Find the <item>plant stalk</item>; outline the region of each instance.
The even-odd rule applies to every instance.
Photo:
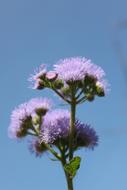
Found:
[[[67,174],[67,173],[64,169],[64,171],[66,178],[68,190],[73,190],[73,180],[74,179],[70,178],[69,174]]]
[[[67,190],[73,190],[73,178],[71,178],[69,174],[67,172],[64,167],[65,166],[67,162],[66,163],[65,151],[61,151],[60,149],[61,155],[61,159],[62,157],[61,162],[64,172],[66,178],[67,186]]]
[[[73,144],[74,140],[75,126],[75,121],[76,107],[75,93],[72,89],[72,96],[71,107],[71,111],[70,126],[70,130],[69,145],[69,160],[72,160],[73,156]]]

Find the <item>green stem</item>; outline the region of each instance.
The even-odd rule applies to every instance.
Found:
[[[66,174],[68,173],[64,170],[65,175],[67,184],[68,190],[73,190],[73,180],[74,179],[70,178],[69,174]]]
[[[78,95],[76,96],[76,100],[77,99],[81,96],[84,91],[84,89],[82,89]]]
[[[65,150],[61,151],[63,150],[59,149],[61,153],[61,162],[64,172],[66,179],[68,189],[66,190],[73,190],[73,180],[70,176],[66,171],[64,167],[65,166],[67,162],[66,161]]]
[[[73,90],[72,91],[72,95],[71,110],[71,114],[70,127],[70,131],[69,146],[69,159],[70,161],[73,157],[73,143],[74,139],[75,127],[75,119],[76,109],[76,105],[75,94]]]
[[[45,146],[57,159],[61,161],[61,157],[50,145],[46,144],[45,145]]]
[[[79,104],[87,100],[86,96],[83,96],[81,99],[76,102],[76,104]]]
[[[58,95],[66,102],[70,104],[70,101],[65,98],[61,93],[54,88],[53,89],[57,95]]]

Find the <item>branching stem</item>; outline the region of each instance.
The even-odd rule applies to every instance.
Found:
[[[70,104],[70,101],[65,98],[61,93],[54,88],[53,87],[53,91],[58,95],[66,102]]]

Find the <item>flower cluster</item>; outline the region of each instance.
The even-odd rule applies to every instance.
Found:
[[[93,150],[98,144],[99,138],[94,128],[87,124],[80,122],[80,120],[76,118],[76,106],[87,101],[93,101],[96,96],[101,97],[105,96],[108,88],[108,84],[105,78],[105,73],[102,68],[92,63],[90,59],[87,59],[83,57],[73,57],[60,60],[54,65],[52,70],[48,71],[47,70],[46,66],[42,64],[40,67],[35,70],[34,74],[31,75],[29,79],[32,83],[32,89],[42,90],[46,88],[50,89],[54,92],[67,103],[70,107],[70,111],[62,109],[58,109],[52,110],[52,103],[50,99],[44,98],[34,98],[20,105],[12,111],[10,125],[8,131],[11,138],[17,139],[21,139],[28,136],[29,149],[31,153],[33,153],[38,157],[42,156],[47,150],[54,156],[56,160],[60,161],[64,170],[68,186],[68,189],[73,189],[73,179],[77,172],[80,167],[81,157],[73,155],[78,149],[85,148]]]
[[[34,122],[33,121],[37,109],[42,109],[49,110],[51,105],[50,100],[46,99],[38,98],[40,99],[33,99],[31,100],[27,103],[22,104],[12,112],[11,121],[11,123],[9,129],[9,134],[10,134],[12,138],[20,138],[25,136],[29,134],[29,131],[32,131],[33,135],[37,136],[31,140],[29,144],[29,150],[37,156],[43,155],[41,154],[47,150],[47,149],[44,144],[48,144],[58,146],[61,144],[68,146],[69,142],[69,138],[70,118],[70,112],[67,110],[63,110],[59,109],[55,110],[47,111],[47,113],[41,115],[41,121],[43,122],[37,122],[41,125],[38,132],[38,136],[35,132],[36,132],[36,127]],[[98,141],[98,137],[96,134],[95,130],[88,125],[81,123],[78,119],[75,124],[75,131],[74,142],[73,146],[75,150],[80,147],[85,147],[92,148],[92,149],[97,145]]]
[[[107,90],[108,84],[105,78],[105,74],[102,68],[92,63],[90,59],[87,59],[83,57],[73,57],[60,60],[55,64],[52,71],[47,71],[46,66],[42,64],[39,68],[35,70],[34,74],[29,79],[33,84],[33,89],[41,90],[45,88],[49,88],[56,92],[60,97],[68,103],[72,105],[74,103],[76,107],[76,105],[85,101],[93,101],[96,96],[104,96]],[[39,156],[47,150],[46,144],[52,146],[65,146],[69,148],[70,128],[71,113],[67,110],[63,110],[59,109],[55,110],[51,110],[52,103],[49,99],[45,98],[34,98],[29,101],[22,104],[12,112],[11,119],[11,123],[9,127],[9,135],[13,138],[21,138],[30,135],[34,136],[30,142],[29,149],[37,155],[35,156]],[[98,144],[98,137],[95,130],[91,126],[87,124],[83,124],[77,119],[74,126],[73,149],[75,151],[79,148],[84,147],[92,149]]]
[[[73,88],[74,91],[77,98],[77,103],[83,102],[79,100],[86,100],[90,101],[94,100],[95,96],[100,96],[100,97],[105,95],[108,89],[108,83],[105,79],[105,73],[102,68],[92,63],[90,59],[87,59],[83,57],[71,57],[73,58],[68,58],[61,60],[58,61],[54,66],[54,70],[52,71],[46,71],[45,65],[41,65],[37,72],[30,78],[34,83],[34,89],[39,89],[50,88],[56,91],[62,96],[64,100],[67,99],[69,103],[71,96],[71,89]]]

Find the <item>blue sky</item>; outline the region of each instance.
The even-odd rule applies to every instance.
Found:
[[[58,59],[73,56],[84,56],[92,59],[93,62],[101,66],[105,70],[108,79],[111,85],[111,90],[106,98],[98,98],[95,102],[82,105],[78,108],[78,116],[82,121],[90,123],[97,131],[100,137],[100,144],[93,152],[84,150],[78,152],[82,157],[82,161],[81,168],[75,180],[75,190],[103,190],[112,190],[127,189],[127,185],[126,181],[127,175],[127,153],[126,149],[127,145],[127,85],[116,53],[113,46],[114,30],[115,25],[121,21],[127,19],[127,13],[126,9],[127,5],[127,0],[95,0],[52,0],[0,0],[0,84],[1,88],[0,93],[0,186],[0,190],[46,190],[55,189],[66,190],[66,185],[63,173],[59,163],[50,161],[47,155],[41,158],[36,158],[30,154],[25,141],[20,143],[8,138],[7,130],[10,122],[10,114],[14,107],[23,102],[33,97],[44,96],[53,97],[56,103],[61,103],[51,92],[45,91],[34,91],[28,88],[29,84],[27,79],[34,69],[42,63],[47,63],[50,68]],[[126,56],[126,45],[127,35],[126,30],[120,33],[120,39],[124,48],[124,52]]]

